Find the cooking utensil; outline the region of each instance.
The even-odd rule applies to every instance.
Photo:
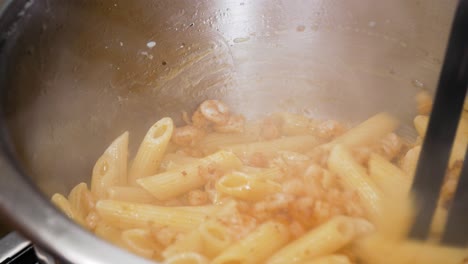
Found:
[[[464,31],[468,26],[468,1],[461,0],[458,4],[449,40],[431,115],[419,160],[412,189],[415,195],[418,208],[418,212],[410,234],[414,238],[423,239],[427,238],[435,209],[437,204],[451,151],[464,103],[468,84],[468,34]],[[460,183],[457,188],[455,197],[449,213],[447,224],[442,242],[464,246],[468,243],[468,200],[468,162],[466,156],[460,178]]]

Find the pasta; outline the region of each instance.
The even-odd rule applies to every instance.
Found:
[[[148,176],[156,173],[169,142],[174,128],[172,119],[168,118],[163,118],[157,122],[149,129],[140,146],[129,171],[129,183],[132,185],[136,185],[136,179]]]
[[[301,264],[350,264],[351,262],[347,256],[343,255],[331,255],[327,256],[314,259],[309,261],[301,262]]]
[[[371,180],[363,167],[356,162],[349,151],[344,147],[340,145],[336,145],[332,150],[328,161],[328,165],[332,172],[336,173],[342,181],[345,187],[353,191],[356,191],[363,203],[368,213],[371,217],[375,217],[381,213],[381,207],[382,193]]]
[[[357,220],[352,218],[342,216],[338,216],[318,227],[310,231],[297,240],[287,245],[269,259],[268,259],[267,264],[294,263],[298,263],[318,257],[325,256],[337,251],[352,241],[360,232]]]
[[[111,200],[101,200],[96,203],[96,210],[103,219],[114,226],[121,228],[140,228],[152,226],[168,226],[178,230],[187,231],[199,225],[210,213],[210,208],[195,208],[195,209],[180,207],[169,207],[123,202]]]
[[[93,174],[91,184],[91,191],[97,198],[102,199],[106,198],[107,194],[107,189],[111,186],[125,185],[127,182],[127,162],[128,140],[129,132],[125,132],[113,142],[96,163],[93,169]]]
[[[282,188],[281,185],[273,181],[262,179],[255,177],[250,176],[244,173],[238,172],[233,172],[222,177],[216,184],[216,188],[220,193],[224,193],[243,200],[260,200],[265,197],[271,194],[281,191]]]
[[[166,172],[149,177],[146,177],[138,180],[137,183],[149,192],[159,200],[166,200],[175,197],[193,189],[201,187],[206,181],[207,174],[216,172],[217,170],[221,172],[239,168],[242,164],[241,162],[232,152],[220,151],[188,165],[175,170]]]
[[[369,159],[368,163],[369,171],[369,176],[376,184],[383,193],[392,196],[403,195],[403,196],[407,195],[411,186],[411,178],[405,174],[402,170],[388,161],[384,158],[377,154],[372,154]]]
[[[340,144],[348,147],[352,147],[370,145],[376,142],[381,139],[385,135],[393,131],[398,127],[399,123],[394,117],[387,113],[380,113],[375,115],[357,126],[353,128],[344,134],[331,141],[329,145],[335,145]]]
[[[460,264],[468,255],[467,249],[446,247],[436,244],[421,243],[408,240],[407,235],[415,211],[409,191],[421,148],[420,140],[411,145],[404,142],[394,133],[400,122],[388,113],[380,113],[351,128],[335,120],[317,121],[302,115],[284,112],[271,115],[260,121],[246,121],[244,117],[231,112],[227,105],[217,100],[207,100],[200,105],[191,117],[185,116],[186,125],[174,127],[172,119],[166,117],[156,122],[147,132],[134,156],[128,157],[129,132],[125,132],[112,142],[95,164],[89,186],[83,182],[72,188],[68,196],[54,194],[51,200],[65,215],[101,238],[140,256],[166,264],[359,264],[372,264],[437,263]],[[453,179],[468,139],[468,118],[464,117],[459,129],[451,159],[451,166],[431,229],[435,242],[444,227],[447,210],[444,206],[454,193]],[[428,114],[432,105],[428,94],[416,97],[420,114]],[[428,116],[418,116],[414,121],[415,128],[423,138],[428,120]]]
[[[108,187],[107,194],[108,192],[108,198],[113,200],[130,202],[139,203],[149,203],[156,204],[159,202],[145,190],[141,188],[137,187],[118,186]]]
[[[302,151],[310,149],[318,145],[320,142],[316,137],[312,136],[294,136],[290,137],[286,137],[268,141],[265,141],[243,144],[232,145],[225,147],[226,150],[234,152],[237,155],[241,157],[247,157],[256,153],[260,153],[267,156],[271,156],[278,151],[285,150],[298,151]]]
[[[268,258],[270,255],[282,246],[287,243],[289,236],[287,229],[284,225],[276,222],[266,222],[260,226],[244,239],[228,248],[212,261],[213,264],[218,264],[241,263],[252,264],[261,262]]]

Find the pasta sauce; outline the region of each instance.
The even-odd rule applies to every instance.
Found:
[[[243,116],[231,112],[228,106],[217,100],[207,100],[201,104],[191,117],[184,115],[186,126],[175,127],[171,118],[164,118],[156,122],[148,131],[134,157],[128,157],[128,142],[130,134],[126,132],[113,141],[96,163],[90,184],[80,183],[73,188],[68,197],[56,193],[51,201],[73,220],[102,238],[143,257],[170,264],[197,263],[231,264],[252,263],[280,264],[361,263],[462,263],[468,255],[466,249],[445,247],[437,244],[410,241],[405,238],[412,216],[411,202],[407,198],[420,150],[420,139],[415,142],[407,142],[395,134],[399,121],[388,113],[378,113],[353,128],[333,120],[314,120],[301,115],[283,112],[272,114],[259,121],[247,122]],[[442,230],[447,201],[451,200],[454,190],[453,181],[464,153],[452,155],[452,161],[431,232],[435,240]],[[430,96],[419,96],[418,104],[421,115],[415,119],[416,130],[423,138],[430,108]],[[466,123],[461,126],[456,144],[467,144]]]

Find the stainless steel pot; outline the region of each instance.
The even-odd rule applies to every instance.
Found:
[[[95,238],[66,219],[48,203],[48,196],[55,192],[68,192],[71,187],[81,181],[89,181],[93,163],[111,141],[124,130],[130,130],[133,153],[143,134],[152,122],[166,114],[177,118],[182,110],[190,111],[205,98],[221,98],[250,118],[279,109],[294,110],[318,117],[339,119],[357,122],[378,111],[390,111],[400,117],[404,124],[401,133],[409,137],[413,135],[409,128],[414,114],[413,95],[421,89],[433,89],[437,80],[455,1],[403,0],[380,1],[364,0],[347,1],[343,0],[158,0],[93,0],[9,0],[3,2],[1,8],[0,70],[2,122],[2,152],[0,160],[0,209],[7,218],[28,237],[66,261],[74,263],[138,263],[136,258]]]

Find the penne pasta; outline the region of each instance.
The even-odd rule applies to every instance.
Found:
[[[185,234],[180,236],[174,243],[170,245],[162,252],[162,256],[167,259],[186,252],[203,253],[203,241],[200,233],[197,229]]]
[[[386,135],[390,133],[395,130],[399,126],[399,122],[396,118],[391,115],[387,113],[380,113],[371,117],[365,121],[333,140],[326,145],[332,146],[337,145],[343,145],[350,148],[354,147],[363,146],[367,146],[376,143]]]
[[[161,227],[169,227],[179,231],[185,232],[197,227],[213,212],[211,207],[172,207],[156,206],[145,204],[130,203],[110,200],[101,200],[96,203],[96,209],[100,217],[105,221],[111,225],[122,229],[133,228],[149,228],[150,226]]]
[[[393,197],[403,195],[403,196],[407,195],[411,187],[412,182],[410,177],[406,175],[403,171],[381,156],[377,154],[371,154],[368,162],[369,170],[369,174],[370,178],[374,181],[379,189],[386,195]]]
[[[59,194],[54,194],[51,199],[51,202],[59,209],[69,218],[84,227],[86,227],[85,221],[84,220],[72,207],[68,200],[63,195]]]
[[[199,254],[192,252],[188,252],[184,253],[181,253],[173,256],[164,261],[164,264],[210,264],[209,260],[205,257]]]
[[[116,186],[112,186],[114,187],[109,187],[107,191],[109,199],[113,200],[129,202],[140,203],[147,203],[158,204],[159,202],[151,195],[144,189],[140,187],[130,187]]]
[[[356,191],[360,198],[362,203],[368,214],[372,217],[378,216],[382,210],[382,194],[381,192],[367,174],[365,168],[363,167],[354,160],[351,153],[343,146],[337,145],[331,151],[328,161],[328,166],[331,171],[338,175],[344,186],[350,190]]]
[[[175,128],[171,118],[162,118],[150,128],[141,142],[131,164],[127,168],[129,132],[125,132],[112,142],[95,164],[90,185],[79,183],[65,196],[56,193],[50,200],[70,218],[98,236],[140,256],[166,264],[383,264],[436,263],[461,264],[464,259],[468,259],[468,248],[444,247],[436,244],[446,224],[447,208],[451,201],[468,140],[468,113],[463,112],[450,159],[450,166],[432,223],[429,243],[410,241],[408,236],[417,208],[409,191],[421,149],[421,140],[426,132],[429,116],[415,117],[414,124],[419,136],[405,156],[401,157],[401,150],[407,146],[396,133],[399,121],[389,113],[378,113],[351,129],[334,120],[315,121],[302,115],[287,113],[272,114],[262,120],[246,123],[243,116],[230,112],[225,104],[216,100],[208,100],[197,109],[191,118],[185,114],[186,126]],[[417,99],[419,114],[429,114],[432,103],[428,94],[420,94]]]
[[[422,138],[424,137],[426,132],[427,126],[429,122],[429,117],[425,115],[419,115],[414,118],[414,125],[419,136]]]
[[[134,253],[144,257],[149,258],[153,257],[158,250],[160,250],[160,246],[152,239],[151,234],[148,230],[140,229],[130,229],[122,232],[121,237],[122,246],[123,246],[130,251]]]
[[[203,138],[198,144],[200,147],[208,153],[212,153],[221,149],[226,146],[237,144],[243,144],[249,142],[256,141],[256,136],[243,133],[210,133]]]
[[[355,245],[354,250],[359,257],[366,263],[393,264],[412,264],[416,263],[433,264],[447,263],[448,264],[462,264],[468,255],[468,250],[465,248],[460,248],[448,247],[431,244],[427,242],[405,241],[400,241],[394,242],[386,240],[384,237],[374,235],[359,241]]]
[[[198,231],[201,237],[203,244],[203,254],[211,258],[215,257],[221,252],[231,245],[232,239],[225,225],[223,225],[217,221],[208,221],[208,222],[201,224]]]
[[[204,185],[206,181],[206,173],[210,173],[210,171],[216,171],[224,172],[240,168],[242,163],[232,152],[220,151],[215,153],[190,164],[172,171],[162,173],[149,177],[138,179],[137,183],[159,200],[164,201],[178,196],[186,192],[200,187]]]
[[[369,232],[370,230],[363,229],[364,221],[360,219],[342,216],[335,216],[335,217],[323,224],[308,232],[296,240],[291,242],[274,254],[266,263],[268,264],[299,263],[331,254],[337,251],[350,243],[354,239],[359,236],[364,232]]]
[[[68,200],[73,211],[76,212],[77,216],[82,219],[85,219],[88,214],[94,206],[94,200],[90,192],[87,187],[87,183],[81,183],[77,185],[70,191],[69,197],[68,195]]]
[[[196,229],[182,236],[171,245],[164,250],[163,255],[166,259],[167,258],[186,252],[194,252],[202,254],[210,258],[217,256],[220,252],[228,247],[232,242],[231,236],[228,232],[227,227],[215,220],[210,220],[204,223],[203,223]]]
[[[62,195],[57,193],[52,196],[51,201],[57,208],[61,210],[64,214],[73,219],[75,217],[75,213],[72,208],[68,200]]]
[[[213,260],[211,264],[225,264],[236,263],[255,264],[260,263],[268,258],[273,253],[287,243],[289,239],[289,233],[287,227],[280,223],[271,221],[264,223],[243,239],[229,247]]]
[[[302,262],[299,264],[352,264],[352,263],[348,257],[344,255],[340,255],[336,254],[337,255],[331,255],[314,259],[307,261]]]
[[[172,119],[168,118],[163,118],[157,122],[150,128],[145,136],[131,165],[129,172],[129,177],[128,182],[135,187],[137,179],[149,176],[155,174],[158,170],[162,159],[171,138],[174,128]]]
[[[95,229],[94,232],[97,236],[103,239],[121,247],[124,247],[121,236],[122,232],[121,230],[111,226],[103,222],[101,222],[97,224]]]
[[[417,167],[417,163],[419,159],[419,155],[421,150],[421,146],[417,146],[410,149],[403,158],[401,162],[401,166],[402,170],[404,170],[406,174],[410,176],[411,179],[413,179]]]
[[[228,174],[219,179],[216,184],[216,189],[220,192],[234,197],[239,199],[251,201],[255,201],[260,200],[268,195],[273,194],[282,190],[282,188],[280,184],[273,181],[250,176],[244,173],[236,171]]]
[[[468,123],[466,119],[461,119],[460,123],[459,123],[454,143],[451,152],[449,163],[450,169],[454,165],[456,161],[463,160],[465,155],[466,149],[468,142]],[[425,135],[429,121],[429,117],[420,115],[414,119],[414,124],[416,129],[421,137]]]
[[[160,170],[163,171],[171,170],[175,168],[183,166],[189,163],[191,163],[197,160],[197,158],[191,157],[186,155],[175,153],[168,153],[170,154],[166,154],[161,162],[160,166]]]
[[[127,165],[128,143],[129,132],[125,132],[115,140],[106,150],[103,155],[99,158],[94,167],[93,170],[91,182],[91,191],[97,199],[103,199],[107,198],[107,189],[112,186],[126,185],[127,181]]]
[[[285,137],[277,139],[244,144],[239,144],[227,146],[223,149],[233,152],[240,157],[248,157],[256,153],[260,153],[267,156],[273,156],[276,152],[284,150],[300,152],[308,150],[320,144],[320,140],[313,136],[294,136],[292,137]]]
[[[244,166],[239,170],[250,175],[252,175],[260,179],[269,180],[278,180],[282,178],[284,174],[284,173],[279,167],[263,168],[254,167],[248,166]]]
[[[444,208],[439,202],[438,206],[436,207],[431,225],[430,231],[432,235],[439,236],[444,232],[446,224],[448,213],[448,209]]]

